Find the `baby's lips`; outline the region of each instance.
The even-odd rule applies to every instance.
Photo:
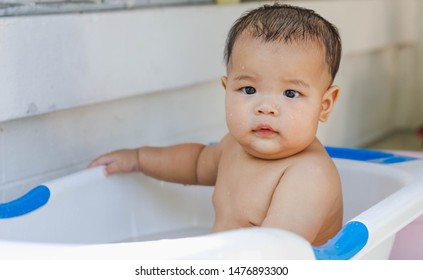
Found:
[[[272,126],[265,124],[261,124],[257,126],[254,130],[255,131],[267,131],[276,132],[272,127]]]

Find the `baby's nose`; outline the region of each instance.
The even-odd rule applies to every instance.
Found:
[[[262,103],[264,104],[261,104],[255,108],[255,113],[258,115],[262,114],[267,115],[279,116],[279,112],[276,106],[271,104],[266,103]]]

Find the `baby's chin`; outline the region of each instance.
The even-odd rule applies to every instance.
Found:
[[[249,145],[241,145],[244,151],[251,156],[255,158],[266,160],[277,160],[287,158],[297,154],[305,150],[310,145],[303,145],[287,146],[275,145],[275,143],[268,143],[264,144],[262,143],[258,144],[254,143],[250,143]]]
[[[266,160],[276,160],[285,158],[290,156],[294,154],[295,153],[284,153],[283,151],[279,150],[274,151],[272,150],[260,150],[249,148],[244,148],[244,151],[251,156],[255,158]]]

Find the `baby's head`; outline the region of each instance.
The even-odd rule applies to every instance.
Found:
[[[240,36],[246,33],[253,38],[257,38],[265,42],[275,42],[279,41],[288,44],[295,42],[308,42],[311,44],[319,43],[323,45],[325,52],[325,58],[331,78],[331,82],[333,82],[339,67],[342,49],[341,44],[341,40],[337,28],[312,10],[293,6],[274,3],[273,5],[265,5],[246,13],[236,21],[230,30],[226,41],[225,52],[225,60],[227,67],[230,61],[234,45],[236,41]]]
[[[263,6],[248,13],[235,22],[228,35],[225,53],[227,68],[227,76],[222,77],[222,83],[226,92],[226,120],[229,131],[248,154],[265,159],[276,159],[290,156],[306,149],[315,139],[319,121],[326,121],[338,96],[339,88],[332,85],[340,63],[341,51],[341,42],[337,29],[331,24],[311,10],[285,5],[276,4]]]

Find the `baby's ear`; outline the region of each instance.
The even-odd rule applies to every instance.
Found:
[[[221,79],[221,84],[226,91],[227,83],[227,76],[222,76]]]
[[[319,120],[323,122],[327,121],[335,103],[338,97],[339,91],[339,87],[337,86],[331,86],[324,94],[322,100],[322,109],[321,111]]]

